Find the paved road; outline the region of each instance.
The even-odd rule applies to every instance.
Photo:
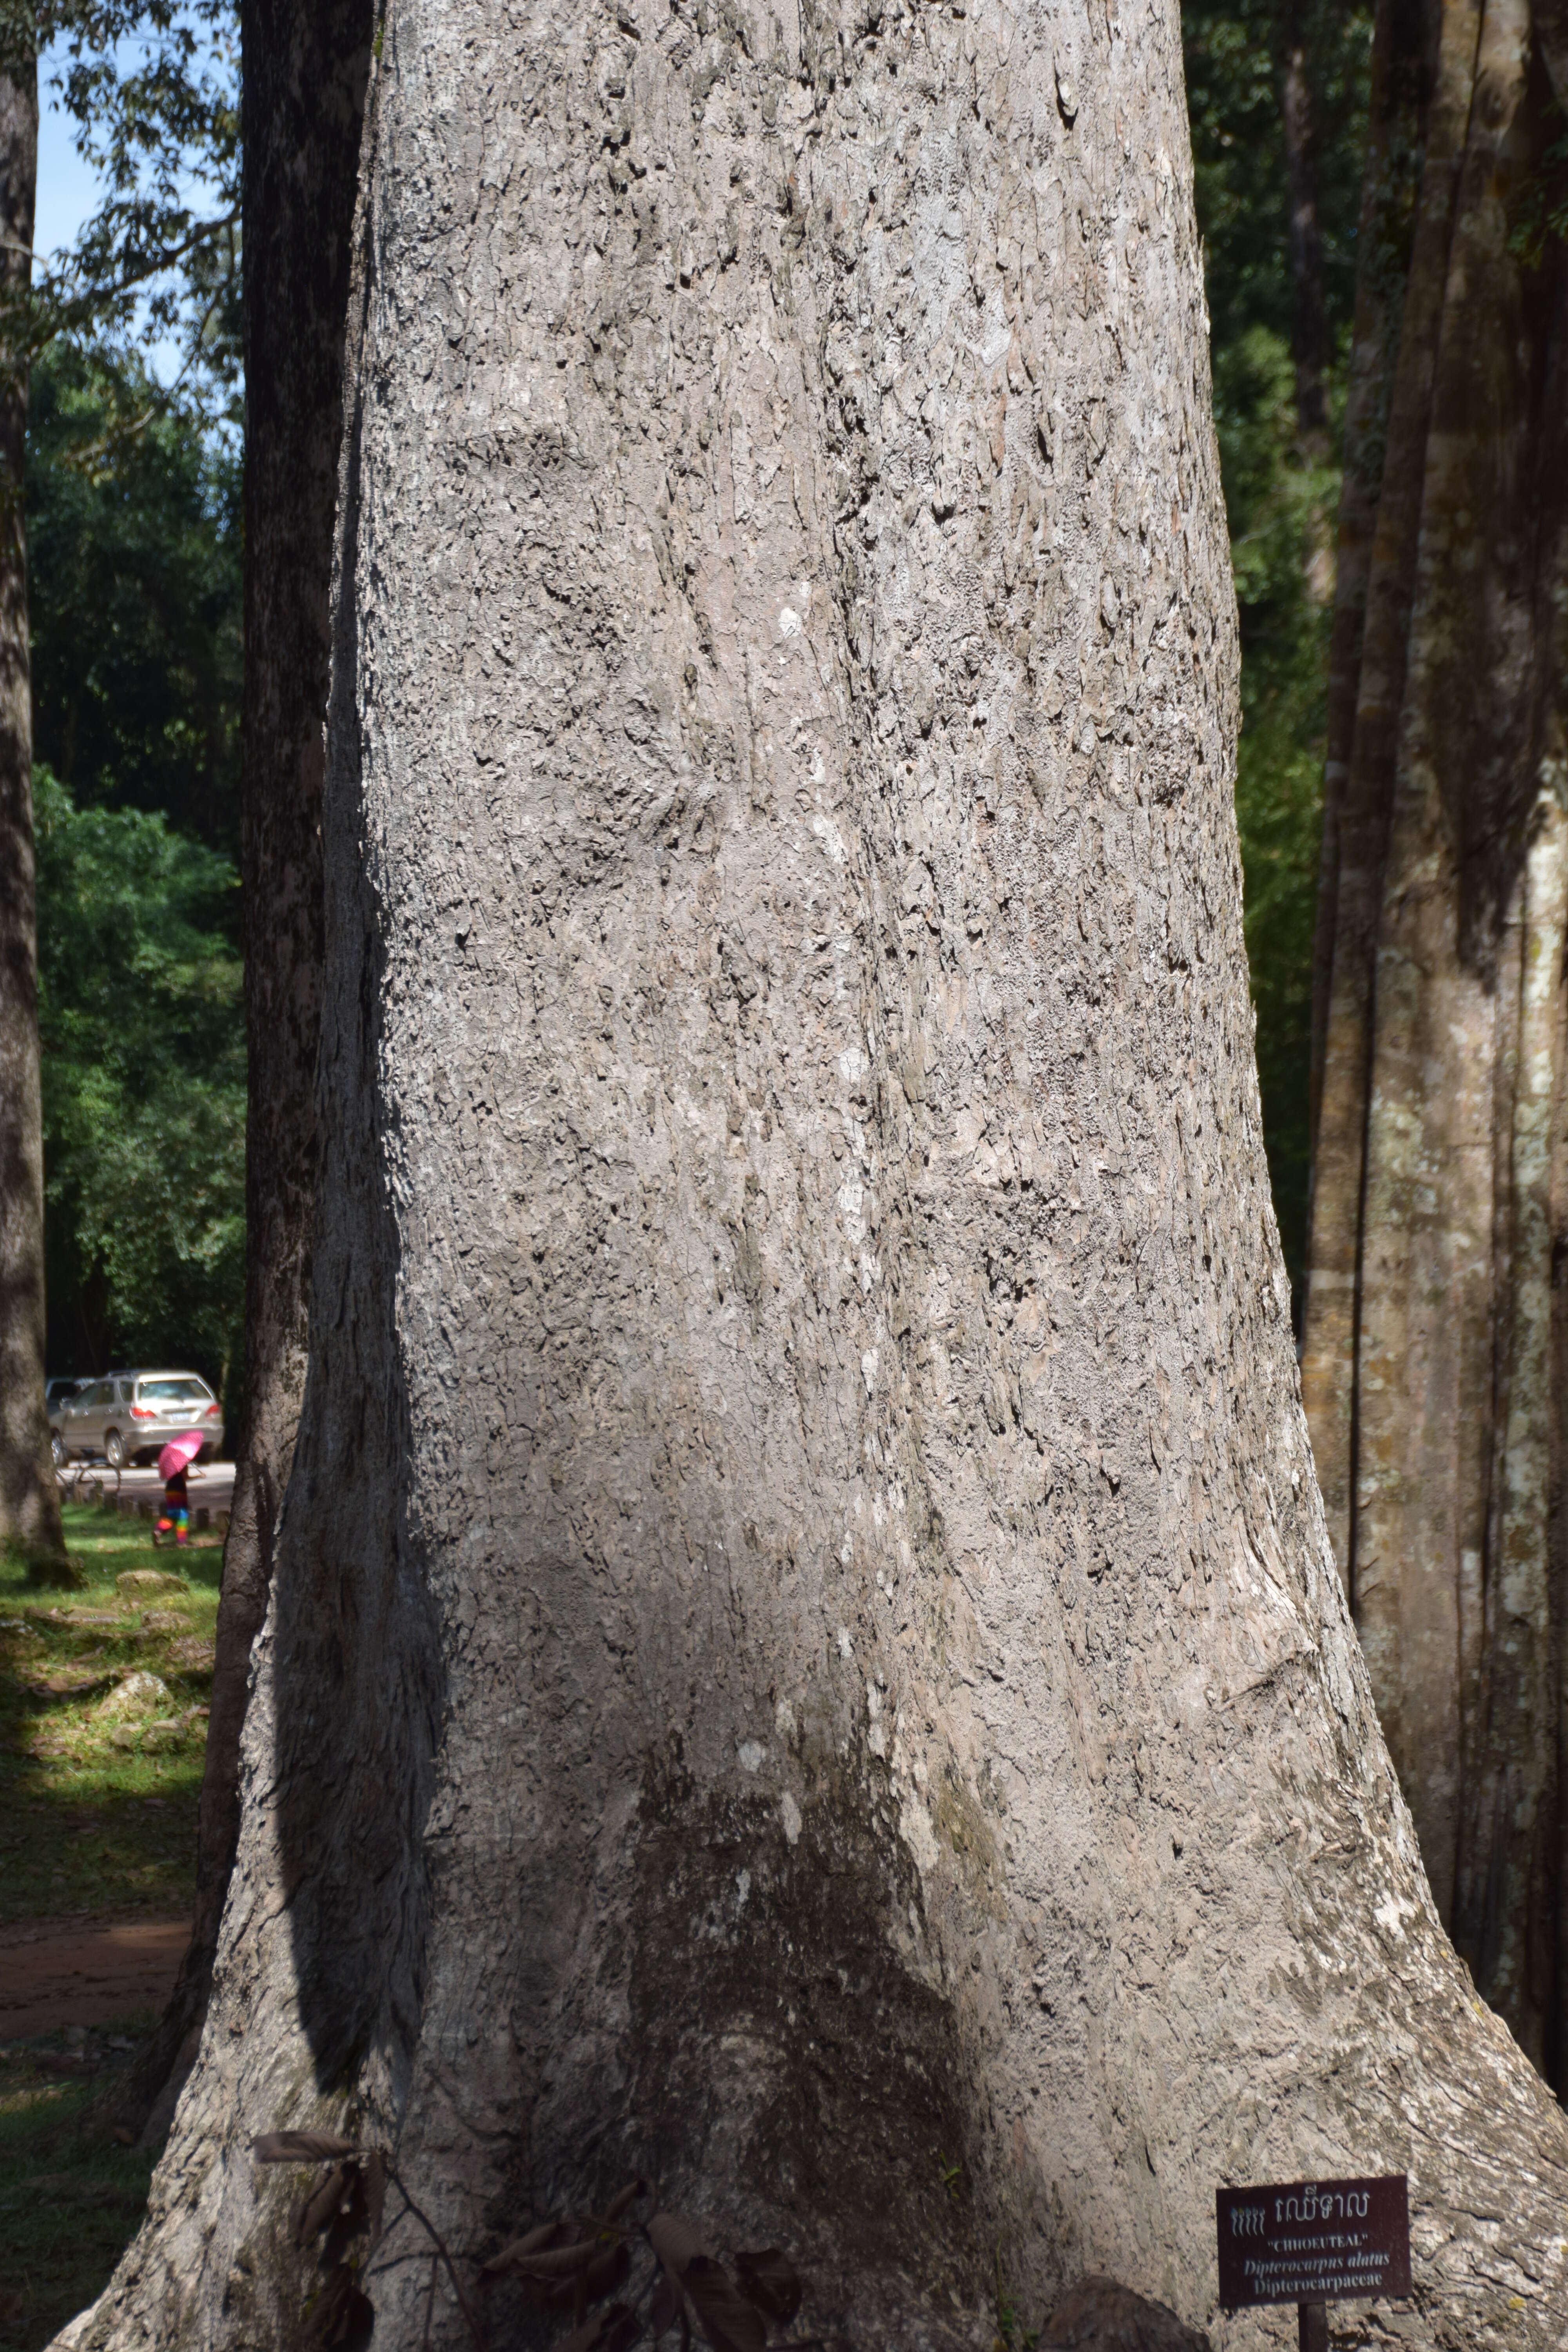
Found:
[[[153,1507],[162,1494],[163,1483],[155,1467],[122,1470],[118,1476],[100,1465],[83,1465],[73,1463],[57,1475],[65,1498],[90,1502],[101,1500],[105,1507],[116,1507],[126,1515],[156,1515]],[[192,1467],[187,1479],[193,1529],[225,1535],[234,1486],[234,1464],[218,1462]]]
[[[101,1481],[105,1499],[116,1494],[150,1498],[162,1493],[163,1482],[155,1467],[123,1469],[118,1475],[100,1464],[81,1465],[73,1463],[57,1475],[63,1489],[68,1494],[81,1474],[79,1490],[85,1499],[89,1485]],[[193,1465],[188,1474],[188,1489],[193,1506],[199,1502],[216,1507],[227,1508],[234,1486],[234,1464],[221,1462]]]

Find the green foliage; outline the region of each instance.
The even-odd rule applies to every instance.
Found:
[[[188,411],[151,402],[135,365],[116,371],[57,344],[34,370],[26,513],[30,542],[50,1370],[64,1371],[151,1357],[189,1364],[219,1384],[237,1355],[243,1288],[244,1049],[237,875],[242,636],[240,464]],[[106,430],[106,422],[140,403],[145,422],[132,436]]]
[[[15,368],[61,338],[120,362],[139,346],[174,337],[184,348],[181,384],[210,420],[239,425],[239,187],[238,29],[237,0],[0,0],[0,56],[49,58],[53,92],[75,125],[78,150],[98,173],[105,194],[67,256],[37,259],[30,279],[0,287],[0,369]],[[116,430],[135,429],[136,412],[119,408],[110,419]]]
[[[1216,355],[1255,326],[1265,326],[1289,343],[1293,291],[1288,262],[1288,193],[1279,91],[1280,0],[1184,0],[1183,29],[1197,215],[1205,247],[1205,283]],[[1361,0],[1344,6],[1311,0],[1299,11],[1319,134],[1314,162],[1324,255],[1325,300],[1331,332],[1344,330],[1353,309],[1356,235],[1364,154],[1373,11]]]
[[[1355,235],[1365,135],[1372,21],[1366,9],[1331,10],[1320,0],[1300,11],[1319,133],[1315,163],[1329,329],[1336,356],[1329,375],[1330,448],[1307,446],[1297,426],[1290,343],[1293,296],[1288,257],[1287,176],[1278,88],[1281,9],[1267,0],[1186,0],[1184,30],[1199,224],[1205,236],[1215,410],[1241,630],[1243,723],[1236,792],[1265,1139],[1286,1262],[1299,1297],[1306,1243],[1312,956],[1320,841],[1334,517],[1339,498],[1339,424],[1355,278]]]
[[[1309,1106],[1313,940],[1321,838],[1331,534],[1339,486],[1338,468],[1326,462],[1314,464],[1297,448],[1290,352],[1276,331],[1257,325],[1215,354],[1215,412],[1230,526],[1242,644],[1242,710],[1236,803],[1246,882],[1245,927],[1256,1013],[1258,1074],[1273,1194],[1289,1272],[1299,1292],[1305,1252],[1310,1146]]]
[[[1548,140],[1536,168],[1525,173],[1514,191],[1509,207],[1509,247],[1527,269],[1540,269],[1554,247],[1568,244],[1568,131],[1564,131],[1563,109],[1552,100],[1546,109]]]
[[[155,1360],[191,1366],[222,1384],[236,1356],[243,1297],[245,1073],[240,963],[233,941],[237,880],[229,859],[174,832],[162,815],[132,809],[81,809],[46,768],[35,772],[39,905],[40,992],[51,1320],[72,1309],[79,1360]]]
[[[30,551],[35,753],[69,790],[77,803],[164,811],[175,825],[237,856],[243,583],[240,460],[186,412],[153,405],[145,377],[133,363],[116,373],[58,344],[35,368],[30,402],[26,520]],[[108,441],[112,416],[134,405],[148,415],[140,433]]]

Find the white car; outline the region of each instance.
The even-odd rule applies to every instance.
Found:
[[[222,1408],[204,1379],[191,1371],[127,1371],[86,1383],[50,1410],[52,1455],[58,1467],[73,1456],[101,1455],[112,1469],[154,1459],[165,1443],[188,1431],[200,1430],[204,1441],[198,1460],[210,1457],[223,1443]]]

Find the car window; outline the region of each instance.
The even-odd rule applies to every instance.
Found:
[[[120,1381],[117,1388],[118,1402],[122,1404],[130,1403],[132,1392],[132,1383],[129,1381]]]
[[[142,1402],[165,1403],[205,1402],[211,1401],[211,1391],[201,1380],[193,1376],[179,1376],[161,1379],[144,1380],[138,1383],[138,1396]]]
[[[100,1381],[89,1388],[79,1401],[84,1409],[97,1409],[108,1406],[112,1400],[112,1384],[106,1381]]]

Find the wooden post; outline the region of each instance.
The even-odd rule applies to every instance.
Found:
[[[1299,2324],[1299,2352],[1328,2352],[1327,2305],[1324,2300],[1300,2301],[1298,2305]]]

